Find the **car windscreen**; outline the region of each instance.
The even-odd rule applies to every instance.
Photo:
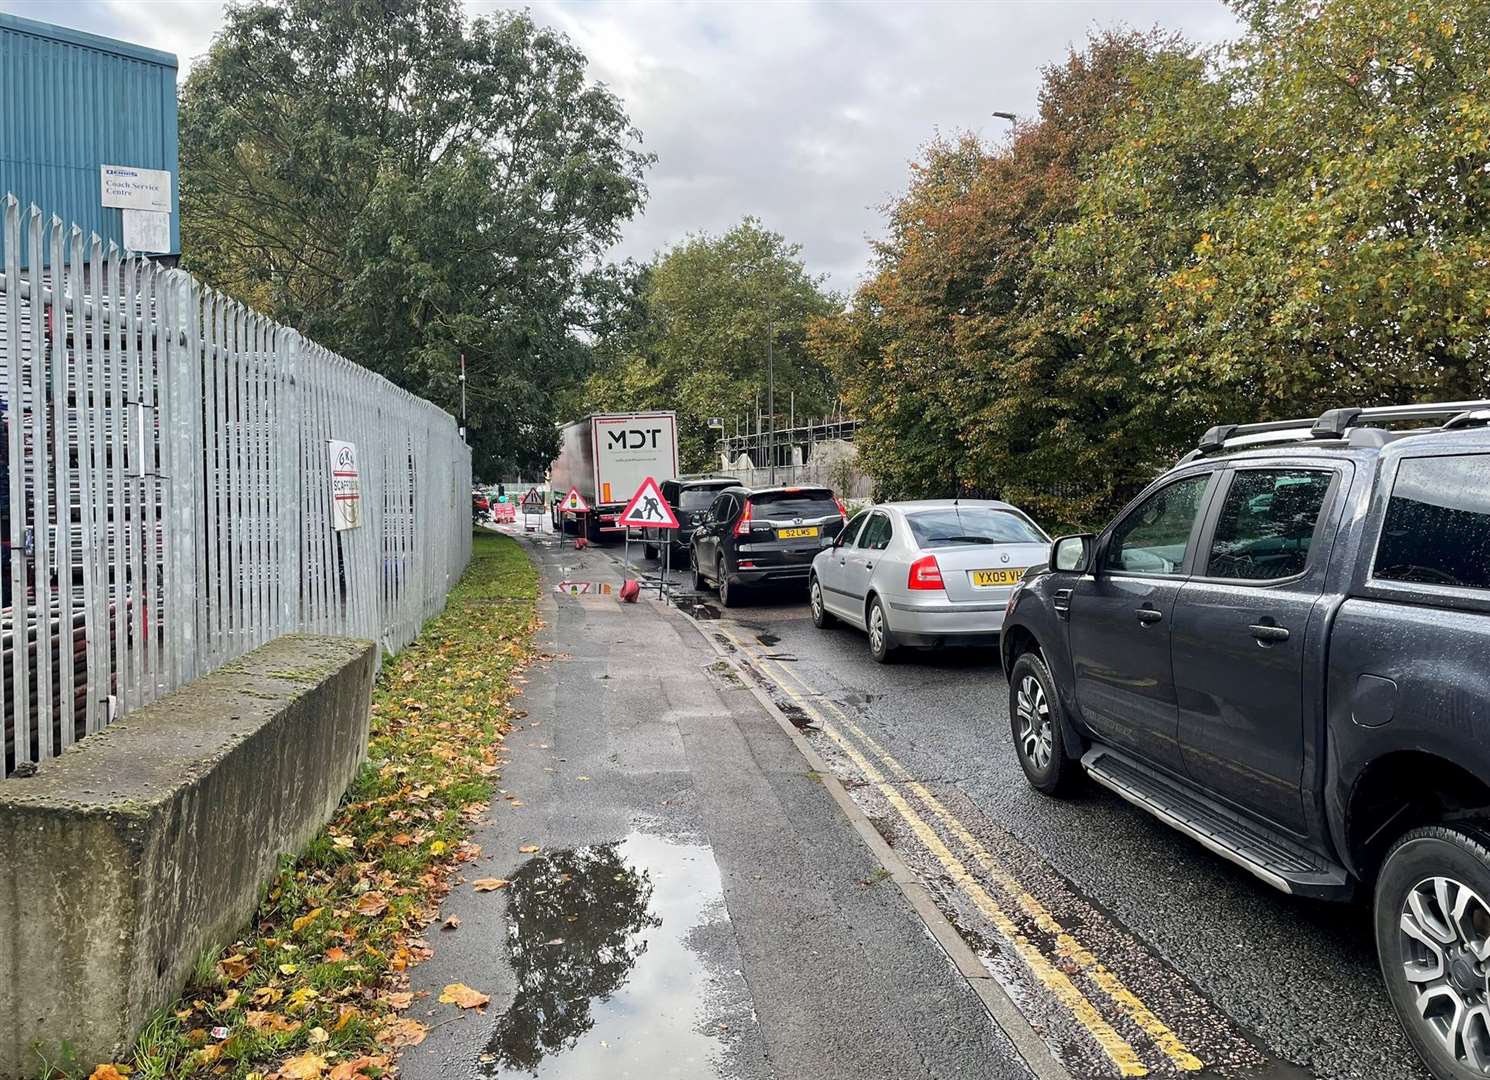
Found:
[[[753,519],[772,519],[819,518],[838,515],[840,510],[831,493],[824,489],[805,489],[798,491],[779,491],[765,492],[750,496]]]
[[[906,515],[916,546],[924,548],[965,544],[1048,543],[1048,539],[1028,520],[1010,511],[986,507],[949,508],[917,511]]]
[[[721,490],[725,490],[728,485],[717,487],[688,487],[681,490],[679,497],[679,509],[689,511],[700,511],[708,508]]]

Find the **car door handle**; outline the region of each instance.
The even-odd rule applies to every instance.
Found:
[[[1290,632],[1287,628],[1271,624],[1254,624],[1249,627],[1250,634],[1261,644],[1268,644],[1286,641],[1291,637]]]
[[[1150,608],[1141,608],[1136,611],[1136,617],[1141,624],[1148,625],[1160,622],[1164,616],[1160,611]]]
[[[867,562],[863,565],[866,571],[871,571],[874,567],[874,562]]]

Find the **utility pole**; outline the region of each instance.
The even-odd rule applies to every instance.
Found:
[[[767,408],[770,419],[769,447],[768,452],[770,464],[770,482],[773,487],[776,482],[776,444],[777,430],[774,403],[774,355],[773,348],[774,330],[773,315],[768,312],[768,365]]]

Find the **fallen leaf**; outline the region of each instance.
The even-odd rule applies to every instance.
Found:
[[[317,991],[309,987],[303,987],[292,992],[286,1004],[286,1011],[292,1013],[303,1011],[318,997]]]
[[[334,946],[325,952],[325,960],[329,963],[337,963],[345,961],[349,956],[345,949],[339,946]]]
[[[430,851],[431,855],[438,856],[443,854],[447,848],[446,842],[442,840],[436,840],[430,846]]]
[[[428,1029],[424,1024],[411,1018],[402,1018],[391,1022],[379,1030],[377,1037],[380,1042],[391,1047],[404,1047],[417,1045],[423,1041],[426,1036]]]
[[[461,922],[460,918],[455,915],[451,915],[442,923],[442,930],[455,930],[460,926]]]
[[[266,986],[255,990],[251,996],[252,1003],[261,1006],[276,1004],[283,996],[283,992],[280,988]]]
[[[375,891],[362,894],[354,909],[360,914],[372,917],[382,914],[388,907],[388,900],[380,893]]]
[[[329,1042],[330,1036],[323,1027],[317,1026],[311,1029],[307,1035],[307,1040],[310,1045],[320,1045]]]
[[[224,997],[215,1007],[218,1012],[234,1009],[241,997],[241,991],[237,989],[233,989],[227,993]]]
[[[533,845],[524,845],[519,847],[519,852],[525,854],[531,854],[538,853],[542,848],[538,845]]]
[[[224,978],[230,981],[235,981],[244,977],[249,971],[252,965],[243,954],[236,954],[219,961],[218,967]]]
[[[344,1004],[339,1007],[337,1020],[333,1027],[333,1031],[341,1031],[349,1023],[361,1015],[360,1011],[354,1006],[348,1004]]]
[[[442,1003],[455,1004],[463,1009],[482,1008],[490,1002],[490,996],[480,992],[462,983],[454,983],[445,986],[438,1000]]]
[[[280,964],[278,969],[281,974],[287,976],[293,976],[298,970],[298,965],[293,963]]]
[[[280,1069],[281,1076],[288,1080],[317,1080],[323,1076],[327,1065],[326,1060],[318,1054],[308,1053],[285,1062]]]
[[[473,884],[473,888],[477,891],[487,892],[499,890],[510,886],[510,881],[506,879],[494,878],[477,879]]]
[[[123,1066],[112,1063],[99,1064],[90,1075],[88,1080],[124,1080],[129,1070],[127,1066]]]
[[[375,1071],[380,1075],[384,1073],[388,1061],[386,1057],[363,1056],[355,1059],[337,1064],[328,1075],[329,1080],[362,1080],[370,1075],[369,1071]]]
[[[383,996],[383,1000],[388,1004],[390,1008],[397,1010],[407,1009],[411,1005],[414,995],[410,992],[391,992]]]
[[[340,849],[350,849],[355,846],[355,842],[354,838],[347,836],[337,836],[333,838],[333,845]]]
[[[263,1011],[250,1011],[245,1014],[245,1023],[254,1031],[291,1032],[298,1030],[301,1024],[279,1013]]]
[[[392,837],[390,842],[398,846],[408,846],[414,843],[414,837],[407,833],[398,833]]]
[[[324,907],[316,907],[309,912],[293,920],[292,925],[293,932],[298,933],[302,931],[319,917],[324,911]]]

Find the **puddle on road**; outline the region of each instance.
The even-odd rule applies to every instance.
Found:
[[[707,620],[718,620],[721,616],[720,609],[697,594],[674,594],[673,599],[676,607],[684,613],[696,619]]]
[[[518,988],[512,1006],[498,1019],[480,1068],[487,1077],[537,1077],[547,1080],[716,1076],[728,1049],[720,1039],[701,1031],[710,1021],[711,1000],[720,998],[719,975],[689,940],[697,932],[724,919],[721,881],[710,848],[635,832],[622,842],[548,852],[529,861],[514,875],[506,894],[509,921],[508,950]]]

